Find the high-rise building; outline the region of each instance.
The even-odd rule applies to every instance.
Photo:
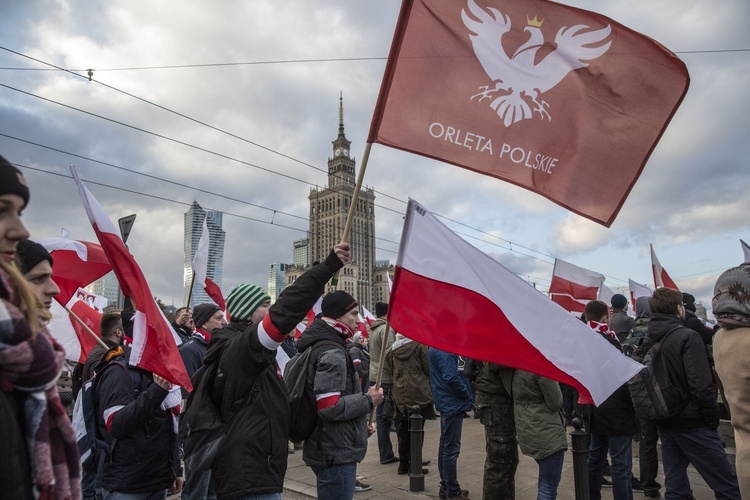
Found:
[[[298,266],[306,266],[310,264],[309,259],[309,238],[302,238],[304,239],[297,240],[293,242],[293,260],[292,264]]]
[[[308,239],[308,265],[295,265],[287,269],[287,284],[292,282],[311,264],[325,259],[333,246],[341,240],[346,223],[356,184],[355,170],[356,162],[350,151],[351,142],[345,137],[343,114],[343,99],[340,98],[338,135],[332,143],[332,156],[328,160],[328,186],[320,189],[312,188],[309,196],[310,208]],[[351,260],[340,272],[338,288],[348,292],[369,309],[373,307],[372,295],[375,260],[375,222],[374,205],[375,197],[373,189],[365,187],[360,190],[354,213],[349,239],[352,249]]]
[[[268,283],[267,292],[274,303],[276,301],[281,293],[285,289],[286,279],[285,272],[289,264],[279,263],[269,264],[268,277]]]
[[[183,305],[187,303],[193,274],[192,262],[202,234],[204,218],[207,223],[209,234],[209,247],[207,267],[207,275],[217,286],[222,287],[223,256],[225,239],[225,233],[222,228],[223,212],[203,209],[195,200],[190,208],[184,215],[184,288]],[[193,289],[189,307],[206,302],[213,302],[200,284],[196,284]]]
[[[115,271],[111,271],[102,277],[85,287],[85,289],[93,294],[105,297],[108,301],[109,306],[117,307],[118,299],[119,284],[114,272]]]

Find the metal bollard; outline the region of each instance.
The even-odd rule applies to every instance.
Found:
[[[410,430],[410,481],[409,486],[411,492],[424,491],[424,476],[422,473],[422,451],[423,433],[421,412],[421,408],[417,405],[412,407],[412,413],[409,418]]]
[[[574,474],[575,496],[576,500],[590,500],[589,489],[588,467],[587,464],[588,450],[586,434],[582,429],[582,422],[580,418],[574,418],[572,422],[575,429],[570,433],[571,437],[571,446],[573,457],[573,468]]]

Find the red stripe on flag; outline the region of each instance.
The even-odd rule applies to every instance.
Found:
[[[410,297],[410,302],[420,304],[419,308],[399,307],[398,301],[392,301],[389,311],[389,321],[394,329],[421,343],[450,352],[458,353],[471,358],[495,363],[536,373],[568,384],[576,388],[585,400],[591,401],[591,395],[583,385],[546,359],[513,325],[497,305],[485,297],[470,290],[415,274],[396,266],[394,295]],[[455,335],[457,331],[467,331],[469,335]],[[486,349],[489,344],[493,349]]]
[[[583,312],[586,302],[597,299],[599,287],[587,287],[567,280],[558,276],[553,275],[552,281],[550,285],[549,292],[552,300],[560,305],[565,309],[572,312]],[[576,299],[584,301],[584,303],[578,302]]]

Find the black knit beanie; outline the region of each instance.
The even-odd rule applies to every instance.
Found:
[[[339,318],[343,316],[348,312],[358,306],[357,301],[348,293],[342,290],[338,290],[328,294],[323,298],[321,306],[321,311],[323,315],[332,318]]]
[[[44,260],[49,261],[50,265],[53,266],[53,259],[49,252],[39,243],[26,239],[28,240],[21,241],[17,246],[17,255],[20,266],[20,271],[25,275],[38,264]]]
[[[28,204],[30,194],[28,186],[25,179],[19,170],[8,162],[4,157],[0,156],[0,195],[11,194],[15,194],[21,197],[24,201],[24,207]]]
[[[218,306],[212,303],[203,303],[196,306],[193,310],[193,320],[196,327],[202,329],[203,326],[216,312],[221,310]]]

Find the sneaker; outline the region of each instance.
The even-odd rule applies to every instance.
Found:
[[[605,487],[612,487],[612,482],[604,477],[602,477],[602,486]]]
[[[633,476],[632,479],[632,488],[633,490],[642,491],[643,487],[640,482],[639,478],[637,478]]]
[[[371,490],[371,485],[365,483],[357,479],[355,482],[355,486],[354,491],[357,492],[361,492]]]
[[[447,495],[445,490],[441,487],[439,489],[439,498],[443,500],[447,499]],[[469,490],[463,489],[461,491],[464,498],[468,498]],[[460,496],[456,498],[461,498]]]

